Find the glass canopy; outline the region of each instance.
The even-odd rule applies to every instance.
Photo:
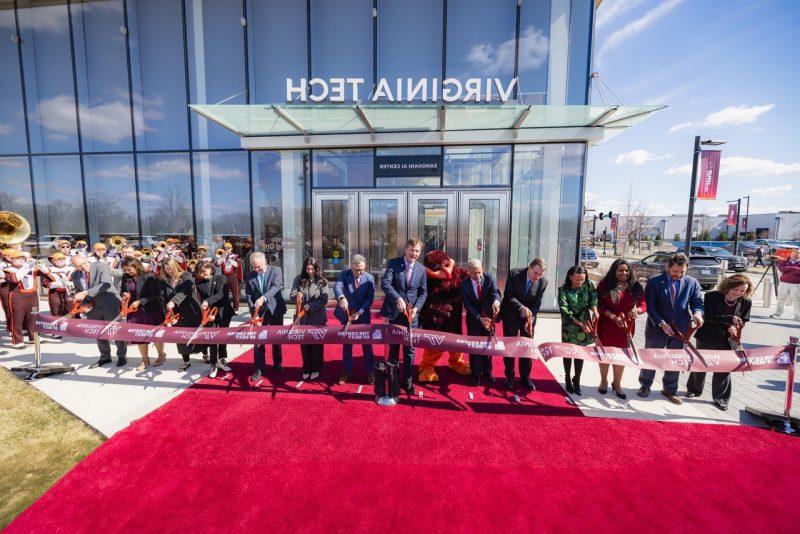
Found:
[[[450,132],[484,130],[525,130],[547,128],[583,128],[587,127],[623,129],[634,125],[667,106],[642,105],[638,106],[568,106],[508,104],[464,105],[378,104],[348,105],[322,104],[239,105],[218,104],[214,105],[189,105],[192,110],[244,137],[283,136],[297,135],[420,132]]]

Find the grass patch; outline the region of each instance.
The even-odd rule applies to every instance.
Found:
[[[4,368],[0,367],[0,442],[0,517],[0,529],[4,528],[15,517],[39,497],[57,480],[102,443],[105,438],[45,395]]]

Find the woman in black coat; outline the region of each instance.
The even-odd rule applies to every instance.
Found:
[[[125,257],[121,264],[123,274],[121,280],[121,296],[128,295],[130,311],[126,318],[126,322],[131,323],[151,325],[159,325],[164,321],[165,312],[159,282],[153,275],[145,271],[143,266],[139,260],[133,257]],[[138,343],[141,361],[136,371],[142,371],[150,365],[149,352],[149,343]],[[154,366],[162,365],[166,357],[163,343],[155,343],[158,356]]]
[[[167,258],[163,262],[159,271],[162,297],[166,305],[167,312],[171,310],[180,316],[178,321],[172,326],[183,326],[196,327],[200,325],[201,319],[201,304],[196,293],[193,277],[190,273],[184,271],[174,258]],[[203,351],[201,345],[188,345],[178,343],[177,348],[182,357],[183,362],[179,368],[180,371],[186,371],[190,366],[189,358],[191,354]]]
[[[753,289],[751,280],[745,274],[735,274],[722,281],[717,290],[706,293],[704,299],[704,324],[695,334],[698,349],[731,350],[731,338],[735,337],[737,330],[749,321],[752,303],[749,297]],[[730,372],[714,372],[712,382],[712,395],[715,405],[721,410],[727,410],[732,388]],[[702,395],[706,372],[691,372],[687,385],[688,397],[696,397]]]
[[[199,261],[194,268],[194,282],[200,302],[201,310],[217,307],[217,311],[214,321],[206,326],[221,327],[228,327],[234,314],[234,309],[230,299],[226,276],[214,274],[215,269],[213,263],[206,261]],[[231,370],[227,363],[227,344],[209,345],[211,367],[209,377],[216,378],[219,369],[227,373]]]
[[[325,325],[327,321],[326,305],[329,297],[327,281],[322,274],[320,267],[316,259],[312,257],[308,257],[303,261],[303,272],[294,279],[290,295],[292,301],[297,301],[298,295],[302,295],[301,309],[297,310],[296,314],[302,310],[303,314],[298,323],[302,325]],[[304,380],[313,380],[317,378],[322,370],[324,357],[323,353],[324,345],[320,344],[302,344],[301,350],[303,365],[302,375]]]

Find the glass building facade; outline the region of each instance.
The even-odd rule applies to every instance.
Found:
[[[511,98],[524,104],[587,104],[595,1],[589,0],[0,0],[0,209],[18,212],[31,222],[32,234],[27,244],[45,254],[59,235],[96,242],[117,234],[148,248],[169,236],[215,248],[230,240],[241,252],[264,250],[293,277],[305,254],[323,254],[333,269],[342,267],[347,253],[387,250],[371,229],[402,240],[415,234],[431,245],[444,243],[437,217],[448,200],[464,207],[452,219],[451,235],[501,218],[494,231],[470,245],[469,254],[488,254],[501,271],[523,266],[535,255],[547,258],[557,279],[576,261],[587,143],[564,143],[243,151],[237,135],[189,110],[189,103],[267,104],[284,102],[286,78],[361,77],[369,89],[381,78],[495,78],[519,80]],[[442,166],[437,175],[376,177],[375,158],[403,155],[440,155]],[[357,236],[337,240],[314,230],[319,225],[326,231],[338,227]],[[468,193],[483,190],[499,194],[486,200]],[[381,262],[375,257],[369,269],[379,272]],[[337,194],[356,204],[337,204]]]

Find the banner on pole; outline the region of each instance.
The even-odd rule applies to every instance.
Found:
[[[617,232],[618,226],[618,215],[614,215],[611,219],[610,224],[610,230],[613,232]]]
[[[729,226],[736,226],[737,221],[738,217],[738,207],[736,203],[731,203],[733,204],[729,204],[727,220],[726,224]]]
[[[699,175],[700,178],[697,195],[697,200],[707,199],[711,200],[716,199],[719,175],[719,170],[721,155],[721,151],[715,150],[705,150],[701,152]]]

